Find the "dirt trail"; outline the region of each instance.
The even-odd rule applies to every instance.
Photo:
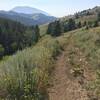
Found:
[[[87,91],[84,89],[82,87],[79,83],[77,79],[73,78],[75,79],[71,78],[72,77],[70,73],[70,65],[67,63],[66,62],[65,54],[66,55],[65,51],[66,53],[66,49],[58,58],[56,63],[56,67],[54,73],[53,81],[53,85],[49,90],[49,100],[89,100],[88,96],[87,95]]]

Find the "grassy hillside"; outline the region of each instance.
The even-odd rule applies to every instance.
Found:
[[[89,29],[89,30],[80,29],[72,32],[66,33],[65,32],[64,36],[58,38],[59,42],[61,42],[62,45],[63,43],[65,47],[66,57],[66,62],[67,66],[70,66],[69,73],[75,78],[73,79],[77,79],[84,89],[89,92],[87,94],[90,100],[96,98],[98,100],[98,98],[100,98],[100,68],[100,60],[99,62],[100,56],[100,27],[96,27],[98,28]]]
[[[60,96],[64,97],[63,94],[63,89],[67,87],[68,91],[64,93],[65,96],[67,92],[68,93],[71,94],[67,96],[68,100],[72,95],[73,97],[73,88],[77,90],[78,88],[77,94],[81,94],[85,93],[81,91],[85,91],[86,97],[90,100],[99,100],[100,96],[100,60],[99,62],[100,56],[100,27],[92,28],[87,29],[84,27],[68,32],[62,34],[58,37],[52,37],[49,35],[45,35],[47,28],[48,25],[43,25],[45,26],[40,26],[41,38],[38,43],[34,46],[26,49],[22,51],[19,51],[15,54],[11,56],[7,57],[4,58],[0,63],[0,99],[3,100],[7,99],[8,100],[38,100],[52,100],[48,97],[50,96],[48,88],[50,88],[54,85],[60,84],[61,88],[60,86],[61,91],[59,93],[61,92],[62,94],[57,96],[62,97]],[[84,17],[86,21],[90,19],[90,15],[88,16],[83,16],[75,20],[81,20],[83,21],[82,17]],[[66,81],[70,82],[67,85],[63,82],[68,82]],[[60,81],[57,81],[54,77],[56,74],[56,78]],[[96,19],[92,15],[91,19]],[[84,96],[83,94],[82,96],[83,98],[80,100],[84,100]],[[54,80],[56,84],[53,84],[53,78]],[[55,100],[57,99],[52,99]]]
[[[16,54],[7,58],[7,60],[2,61],[0,64],[0,97],[5,99],[6,98],[12,100],[13,100],[16,98],[18,100],[23,100],[23,99],[27,100],[31,99],[32,100],[40,100],[44,98],[45,98],[46,93],[47,89],[48,81],[50,75],[50,71],[52,70],[54,62],[54,58],[59,51],[60,50],[60,46],[58,42],[54,39],[50,38],[52,37],[47,36],[45,39],[41,40],[40,41],[37,45],[31,48],[26,49],[22,51],[17,52]]]
[[[46,97],[43,95],[46,95],[47,91],[48,84],[51,84],[49,78],[50,80],[50,74],[54,65],[56,59],[55,58],[61,49],[62,48],[66,50],[65,48],[67,48],[66,55],[66,61],[68,60],[67,58],[69,57],[69,62],[71,66],[70,73],[76,77],[77,77],[83,74],[84,74],[84,77],[86,77],[86,84],[84,84],[84,86],[87,90],[88,91],[92,91],[92,95],[93,94],[98,97],[99,95],[99,85],[98,83],[100,82],[99,78],[100,78],[99,74],[100,72],[99,65],[100,43],[99,45],[100,37],[100,27],[96,27],[98,28],[95,28],[87,30],[83,29],[79,29],[74,31],[68,32],[61,36],[56,38],[51,38],[53,37],[47,36],[43,37],[36,46],[33,47],[19,52],[14,55],[7,58],[7,60],[2,61],[0,64],[0,97],[4,98],[4,97],[8,96],[8,98],[12,98],[12,100],[15,98],[19,99],[23,99],[23,98],[27,100],[30,98],[36,100],[36,97],[38,100],[42,100],[40,98]],[[89,68],[91,73],[88,74],[87,75]],[[82,70],[84,70],[84,73],[81,73]],[[89,74],[92,75],[90,78]],[[95,89],[95,94],[94,92]],[[68,49],[67,47],[68,45]]]

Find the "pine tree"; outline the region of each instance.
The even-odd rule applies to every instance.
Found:
[[[76,13],[75,16],[76,19],[80,18],[79,17],[78,13]]]
[[[50,23],[48,26],[47,32],[46,33],[51,35],[52,36],[56,36],[54,37],[59,36],[60,36],[62,32],[61,24],[60,21],[57,21]]]
[[[0,43],[0,60],[4,54],[4,49],[2,45]]]
[[[81,28],[82,26],[81,22],[78,22],[77,27],[77,28]]]
[[[97,27],[98,25],[98,21],[96,21],[98,20],[94,21],[94,23],[93,27]]]
[[[100,21],[100,11],[97,15],[97,21]]]
[[[53,33],[52,32],[52,23],[49,23],[48,28],[46,33],[49,34]]]
[[[40,30],[38,25],[36,25],[35,28],[35,41],[36,43],[39,39],[40,37]]]
[[[72,19],[72,18],[68,20],[68,28],[67,26],[68,30],[69,31],[73,30],[77,27],[76,26],[74,19]]]
[[[0,26],[0,36],[2,33],[2,28]]]
[[[54,33],[51,35],[56,36],[60,36],[61,34],[61,26],[60,21],[55,21],[55,24]]]

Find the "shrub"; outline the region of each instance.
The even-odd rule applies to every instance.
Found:
[[[22,51],[16,52],[18,53],[14,55],[10,57],[9,57],[0,63],[0,91],[4,91],[7,93],[1,96],[0,97],[4,97],[4,99],[8,99],[13,100],[17,99],[18,100],[41,100],[41,99],[45,100],[45,97],[47,93],[47,86],[49,81],[50,71],[52,69],[53,65],[54,61],[53,63],[54,58],[52,57],[56,56],[57,53],[60,47],[59,44],[59,42],[55,40],[51,41],[52,40],[48,40],[48,42],[44,43],[41,42],[35,46],[31,48],[28,48]]]
[[[28,97],[29,94],[31,97],[31,95],[35,97],[36,93],[37,93],[42,90],[39,90],[40,86],[39,87],[40,83],[43,84],[45,84],[41,82],[47,81],[42,79],[45,79],[47,76],[42,72],[46,72],[47,67],[48,67],[51,62],[48,60],[51,59],[49,54],[48,55],[49,51],[47,49],[43,48],[39,49],[41,48],[35,48],[31,50],[29,49],[25,50],[22,52],[18,52],[17,55],[15,55],[11,57],[9,57],[9,58],[6,62],[2,62],[0,66],[1,70],[0,68],[0,76],[2,76],[0,80],[0,90],[3,89],[7,91],[8,93],[8,97],[13,98],[11,99],[17,98],[19,100],[22,98],[24,98]],[[38,55],[35,54],[40,54]],[[39,53],[36,53],[37,52]]]
[[[100,39],[98,39],[95,41],[95,45],[99,47],[100,47]]]
[[[76,67],[76,65],[72,70],[71,68],[71,72],[75,78],[76,77],[83,76],[84,72],[83,68],[82,68],[79,66]]]

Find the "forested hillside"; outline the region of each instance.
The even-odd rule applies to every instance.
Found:
[[[4,56],[2,55],[7,55],[12,54],[18,50],[22,50],[23,48],[28,47],[34,44],[36,43],[34,42],[37,42],[39,37],[39,33],[38,35],[39,31],[38,26],[27,27],[18,22],[12,21],[7,19],[1,18],[0,19],[0,57]],[[37,32],[38,30],[38,34]]]

